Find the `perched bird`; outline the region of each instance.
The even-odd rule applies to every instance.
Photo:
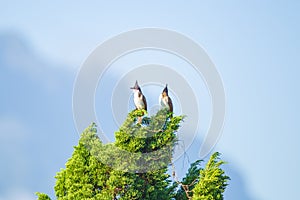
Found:
[[[168,108],[170,112],[173,112],[173,106],[171,98],[168,96],[168,92],[167,83],[166,85],[159,97],[159,104],[164,108]]]
[[[132,86],[131,89],[133,89],[134,95],[134,103],[137,110],[141,110],[142,109],[147,110],[147,104],[146,99],[142,92],[140,87],[139,86],[137,80],[135,84],[133,88]]]

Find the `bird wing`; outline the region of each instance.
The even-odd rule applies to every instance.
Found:
[[[145,96],[143,94],[142,98],[145,108],[146,112],[147,110],[147,104]]]
[[[173,106],[172,101],[170,97],[168,97],[167,102],[169,106],[170,112],[173,112]]]

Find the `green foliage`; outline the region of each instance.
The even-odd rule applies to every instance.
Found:
[[[183,187],[187,190],[188,195],[191,197],[193,196],[193,190],[195,186],[199,181],[199,176],[201,168],[200,165],[202,161],[203,160],[198,160],[191,164],[191,165],[186,175],[181,182],[181,184],[184,186],[180,186],[175,197],[176,200],[188,200],[188,198],[186,192]]]
[[[167,190],[170,181],[168,180],[169,176],[166,172],[171,160],[173,148],[176,141],[176,137],[175,132],[179,129],[179,124],[184,117],[180,116],[171,118],[168,114],[167,110],[161,110],[154,116],[150,118],[143,118],[141,125],[136,119],[142,115],[143,111],[137,110],[130,113],[124,123],[115,134],[116,139],[115,146],[125,152],[124,156],[120,155],[123,160],[130,160],[131,165],[127,163],[126,169],[130,171],[124,174],[128,178],[132,184],[126,185],[126,190],[119,192],[120,199],[170,199],[171,195],[169,190]],[[132,170],[135,170],[134,174]]]
[[[184,116],[174,116],[166,109],[158,111],[156,115],[149,118],[144,116],[146,110],[136,110],[129,113],[124,123],[115,134],[116,141],[113,143],[103,144],[97,135],[97,127],[94,123],[84,130],[80,138],[78,145],[74,147],[74,151],[71,158],[66,162],[66,168],[57,173],[55,177],[57,180],[54,188],[56,196],[58,200],[75,200],[79,199],[94,200],[107,200],[116,199],[125,200],[140,199],[147,200],[158,199],[165,200],[174,199],[183,200],[188,199],[186,193],[198,199],[203,199],[202,195],[210,195],[218,192],[222,195],[226,185],[219,187],[223,180],[227,181],[228,177],[224,176],[219,167],[223,162],[215,162],[218,158],[219,154],[214,154],[204,170],[200,168],[201,161],[197,161],[192,164],[181,184],[174,183],[170,180],[170,176],[167,172],[167,168],[171,163],[173,148],[177,141],[176,132],[179,128],[180,124],[183,120]],[[37,193],[38,200],[48,200],[50,199],[46,194]],[[186,186],[187,192],[183,189],[182,185]],[[203,188],[209,188],[208,194]],[[214,179],[210,182],[206,180]]]
[[[227,181],[231,179],[227,175],[226,177],[224,170],[223,170],[219,167],[226,162],[220,160],[219,155],[220,157],[220,153],[216,152],[210,158],[205,168],[200,170],[200,174],[199,181],[195,187],[193,191],[194,192],[193,199],[194,200],[223,200],[223,192],[224,192],[227,185]]]
[[[38,200],[51,200],[49,196],[43,193],[36,192],[37,197],[38,195]]]
[[[154,116],[150,118],[143,119],[142,124],[136,122],[137,113],[142,111],[138,110],[130,113],[124,123],[120,128],[115,134],[116,140],[115,145],[118,149],[123,150],[120,156],[124,158],[123,160],[129,160],[131,164],[129,167],[128,165],[122,170],[137,171],[142,172],[146,171],[159,169],[167,167],[171,160],[173,147],[176,142],[176,137],[175,133],[179,127],[179,123],[182,121],[183,117],[181,116],[170,118],[168,114],[167,110],[161,110]]]
[[[56,177],[57,181],[55,186],[55,190],[56,194],[58,200],[61,199],[67,200],[68,199],[99,199],[103,196],[102,192],[103,188],[107,187],[106,180],[109,176],[111,169],[102,163],[93,156],[92,157],[90,151],[86,148],[85,143],[86,140],[101,143],[96,134],[96,125],[92,124],[83,132],[79,142],[78,146],[74,147],[74,151],[72,156],[66,164],[66,168],[57,173]]]

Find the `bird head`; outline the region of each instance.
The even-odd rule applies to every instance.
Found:
[[[137,81],[136,81],[134,86],[129,89],[133,89],[135,91],[140,91],[141,93],[141,90],[139,86]]]
[[[164,88],[162,93],[164,96],[168,96],[168,92],[167,83],[165,87],[166,88]]]

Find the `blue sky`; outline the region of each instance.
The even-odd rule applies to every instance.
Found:
[[[299,130],[299,60],[300,44],[299,13],[300,3],[296,1],[194,1],[187,2],[171,1],[158,2],[126,1],[91,1],[84,3],[69,1],[0,1],[0,53],[12,49],[12,54],[25,56],[8,58],[6,53],[0,56],[0,81],[1,87],[0,121],[1,171],[6,171],[1,179],[0,199],[34,199],[32,193],[36,191],[47,192],[53,196],[54,175],[64,164],[72,152],[72,146],[76,144],[78,137],[72,120],[72,86],[81,65],[94,48],[107,39],[122,32],[138,28],[149,27],[165,28],[177,31],[190,37],[204,48],[217,67],[224,83],[226,98],[226,120],[222,136],[215,149],[223,153],[223,158],[230,163],[225,167],[234,177],[228,189],[227,199],[237,199],[239,190],[244,191],[244,198],[259,200],[278,199],[295,199],[297,195],[300,163]],[[56,141],[57,136],[61,137],[60,143]],[[20,59],[22,64],[13,62]],[[53,136],[47,129],[54,131]],[[38,157],[42,162],[35,162]],[[58,112],[57,108],[64,109]],[[50,148],[54,145],[56,150]],[[45,133],[39,132],[45,129]]]

